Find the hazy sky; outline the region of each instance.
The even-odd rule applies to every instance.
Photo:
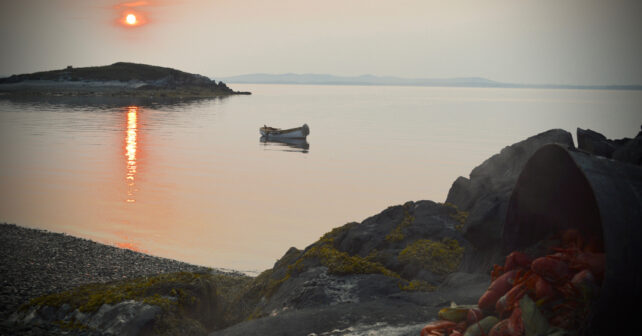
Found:
[[[107,65],[121,60],[166,66],[214,77],[260,72],[267,73],[328,73],[338,75],[357,75],[366,74],[432,78],[477,76],[505,82],[567,84],[642,84],[642,1],[601,0],[495,0],[491,1],[423,0],[382,1],[378,0],[180,0],[118,1],[96,0],[0,0],[0,76],[75,66]],[[136,27],[125,27],[118,22],[126,11],[134,10],[146,22]]]

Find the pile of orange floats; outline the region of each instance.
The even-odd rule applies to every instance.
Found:
[[[562,247],[551,248],[550,254],[533,259],[527,254],[517,251],[510,253],[506,258],[503,266],[495,265],[491,273],[492,281],[488,289],[481,297],[476,306],[453,306],[440,310],[439,315],[440,320],[429,324],[422,329],[421,336],[439,336],[452,335],[477,336],[558,335],[577,334],[581,329],[588,316],[593,300],[597,297],[605,269],[605,254],[593,244],[585,244],[576,230],[568,230],[560,234]]]

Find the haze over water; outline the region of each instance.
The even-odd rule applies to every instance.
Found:
[[[374,215],[389,206],[423,198],[443,202],[452,182],[504,147],[551,128],[562,128],[574,134],[577,127],[595,129],[610,138],[634,137],[642,122],[642,91],[617,91],[398,87],[252,85],[230,85],[235,90],[254,92],[252,96],[240,96],[169,105],[127,103],[112,105],[0,101],[0,151],[4,157],[0,172],[0,221],[61,232],[197,264],[245,270],[262,270],[270,267],[291,246],[303,248],[334,227]],[[258,130],[260,126],[294,127],[309,124],[308,148],[261,142]]]

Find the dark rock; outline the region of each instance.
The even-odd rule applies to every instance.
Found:
[[[446,299],[444,301],[434,303],[442,306],[446,306],[451,302],[455,302],[460,304],[465,303],[476,304],[482,295],[488,288],[491,282],[489,273],[469,273],[457,272],[449,275],[445,279],[436,290],[435,293],[440,293],[439,297]]]
[[[546,144],[557,143],[566,146],[573,147],[573,142],[571,134],[561,129],[554,129],[539,134],[505,148],[499,153],[486,160],[479,166],[473,169],[469,179],[460,176],[451,187],[446,202],[455,205],[459,210],[469,212],[464,227],[464,235],[480,252],[472,256],[473,260],[466,261],[473,271],[485,270],[499,255],[501,235],[509,198],[519,175],[526,162],[538,148]]]
[[[420,201],[413,203],[414,207],[409,210],[414,219],[407,228],[407,237],[412,240],[426,238],[434,240],[440,240],[444,238],[450,238],[460,240],[464,240],[460,233],[456,227],[460,223],[453,217],[456,211],[450,207],[431,201]]]
[[[444,281],[441,284],[439,288],[444,289],[456,289],[469,286],[476,286],[483,283],[490,284],[490,278],[489,274],[479,273],[472,273],[456,272],[448,275]]]
[[[614,151],[613,155],[613,159],[634,164],[638,165],[642,165],[642,131],[640,131],[635,138],[627,141]]]
[[[358,283],[361,277],[366,276],[339,276],[328,274],[326,267],[317,267],[308,270],[296,277],[291,281],[286,282],[271,299],[265,310],[270,312],[271,316],[280,309],[296,309],[307,308],[346,303],[359,302],[360,299],[357,292]]]
[[[10,326],[12,331],[17,333],[21,330],[48,330],[47,334],[53,335],[64,334],[80,334],[82,330],[88,334],[113,335],[140,335],[151,324],[161,311],[160,307],[132,300],[128,300],[113,305],[103,304],[98,311],[91,313],[83,313],[78,310],[70,311],[70,306],[64,303],[61,307],[45,306],[37,306],[26,311],[14,313],[7,321],[6,326]],[[82,328],[66,327],[58,331],[58,327],[61,323],[71,325],[82,325]]]
[[[411,304],[400,305],[398,300],[388,300],[371,301],[364,303],[351,303],[332,306],[288,311],[281,314],[243,322],[229,328],[212,333],[210,336],[261,335],[270,336],[327,335],[344,335],[348,334],[359,335],[418,335],[421,329],[437,312],[437,308]]]
[[[578,149],[585,151],[592,154],[601,156],[611,158],[613,153],[617,149],[613,141],[608,140],[605,136],[595,131],[588,129],[584,130],[580,128],[577,128],[577,133]]]
[[[405,278],[421,280],[433,284],[438,284],[443,280],[444,276],[430,271],[422,268],[420,265],[413,264],[409,264],[404,266],[403,270],[400,273],[401,276]]]
[[[474,204],[476,200],[475,196],[480,192],[479,188],[474,188],[471,180],[460,175],[452,184],[447,197],[447,202],[456,205],[460,209],[465,210],[469,210]]]
[[[61,313],[57,308],[49,306],[46,306],[39,309],[38,314],[41,319],[47,321],[52,321],[62,319],[65,313],[69,311],[68,305]]]
[[[235,285],[243,289],[243,284],[248,282],[249,278],[221,274],[187,273],[183,272],[103,284],[95,284],[79,287],[67,292],[41,298],[13,314],[4,325],[13,333],[23,328],[49,328],[62,327],[61,332],[50,333],[54,336],[69,331],[85,330],[102,335],[137,335],[142,334],[189,335],[204,335],[209,331],[222,328],[238,321],[227,321],[222,308],[225,298],[225,292]]]
[[[241,315],[240,321],[252,319],[221,331],[220,335],[254,333],[258,330],[269,335],[297,335],[324,332],[361,325],[412,325],[431,318],[437,309],[432,303],[439,294],[426,292],[440,283],[452,269],[441,264],[441,270],[425,264],[423,259],[400,258],[401,252],[410,249],[413,243],[424,243],[436,249],[421,258],[447,258],[434,263],[450,263],[455,270],[465,251],[471,247],[457,227],[462,224],[457,218],[458,211],[452,207],[430,201],[419,201],[391,207],[359,223],[349,223],[326,234],[319,240],[302,251],[292,248],[269,270],[258,276],[232,308],[235,315]],[[474,303],[483,291],[475,287],[474,299],[469,297],[465,303]],[[416,326],[411,333],[416,334],[421,328]],[[246,310],[235,307],[251,306]],[[488,286],[484,277],[484,286]]]
[[[294,247],[290,247],[283,257],[280,258],[275,264],[273,268],[273,272],[272,277],[280,279],[286,276],[288,270],[287,266],[295,262],[302,255],[302,251]]]
[[[420,239],[440,240],[446,238],[463,239],[455,228],[458,223],[452,216],[456,211],[450,207],[430,201],[418,201],[390,207],[382,212],[363,221],[350,226],[346,233],[336,239],[338,243],[338,249],[345,252],[362,256],[366,256],[374,250],[380,251],[405,247],[410,242]],[[399,227],[399,235],[394,237],[389,235]]]
[[[589,129],[585,130],[578,128],[577,131],[578,145],[578,149],[582,150],[591,154],[613,159],[638,165],[642,165],[642,131],[639,132],[635,138],[631,139],[627,138],[611,140],[606,138],[605,136],[595,131]]]
[[[93,329],[102,331],[105,335],[120,335],[133,336],[138,335],[146,326],[152,322],[161,311],[161,307],[146,304],[132,300],[127,300],[114,305],[104,304],[89,320],[86,325]]]
[[[357,286],[354,290],[360,302],[364,302],[377,299],[389,297],[402,292],[399,287],[399,280],[378,274],[372,274],[357,277],[356,282]]]
[[[358,300],[325,305],[319,305],[296,309],[288,308],[278,310],[264,317],[243,322],[222,330],[214,332],[209,336],[224,336],[261,334],[262,335],[371,335],[418,335],[425,324],[436,317],[439,309],[449,305],[453,299],[459,304],[475,304],[489,285],[489,276],[460,274],[453,281],[462,286],[445,286],[440,290],[432,292],[409,292],[392,289],[396,286],[390,278],[380,275],[346,276],[351,279],[358,279],[351,292],[356,294]]]
[[[634,164],[638,165],[642,165],[642,137],[640,136],[632,139],[622,146],[616,150],[613,154],[613,159]]]
[[[399,224],[403,221],[404,215],[404,208],[401,206],[394,206],[388,208],[382,212],[365,220],[361,223],[357,225],[352,225],[350,229],[342,236],[336,238],[339,250],[344,251],[352,255],[356,255],[365,256],[371,251],[385,244],[386,235],[394,229]]]
[[[367,274],[339,275],[329,274],[326,267],[321,266],[309,269],[293,277],[281,285],[277,292],[267,299],[259,303],[257,307],[260,316],[276,316],[283,313],[295,310],[324,307],[335,306],[350,303],[355,303],[376,300],[401,292],[398,279],[393,278],[378,274]]]
[[[401,206],[393,206],[376,215],[366,219],[361,223],[352,223],[346,231],[335,239],[338,250],[362,257],[376,255],[375,260],[391,270],[398,272],[406,279],[418,278],[423,280],[436,281],[442,277],[429,274],[425,269],[421,276],[417,276],[422,269],[412,265],[401,263],[398,258],[399,253],[412,242],[422,239],[428,239],[434,241],[440,241],[445,238],[456,239],[464,248],[470,245],[456,228],[459,223],[453,216],[457,210],[431,201],[419,201],[417,202],[408,202]]]

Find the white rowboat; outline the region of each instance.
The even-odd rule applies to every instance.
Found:
[[[309,125],[305,124],[302,126],[297,128],[285,129],[286,130],[265,126],[260,128],[261,135],[267,138],[306,138],[310,134]]]

